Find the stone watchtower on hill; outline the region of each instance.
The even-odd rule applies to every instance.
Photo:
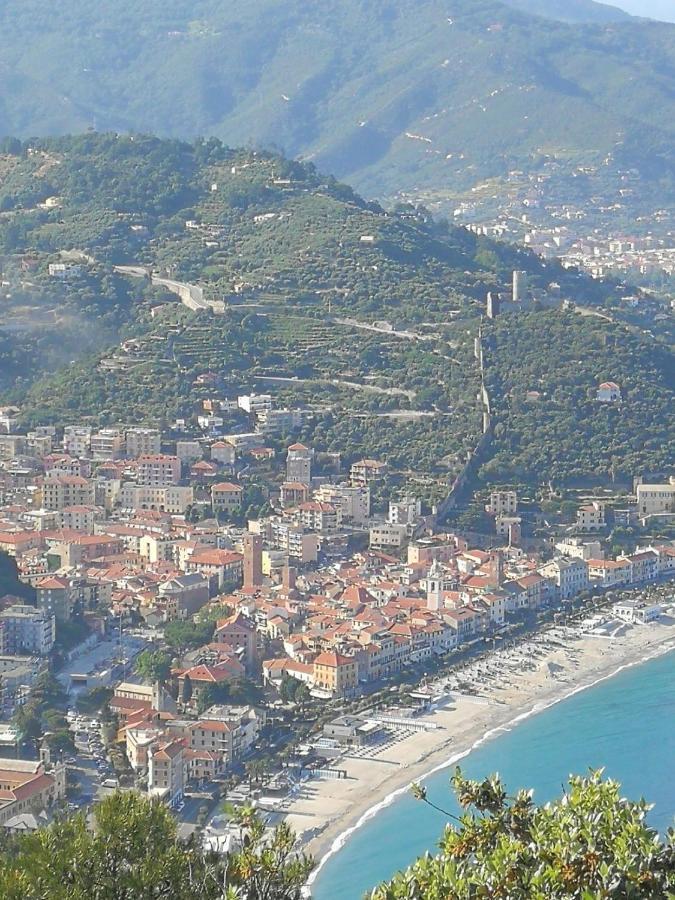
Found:
[[[287,454],[287,481],[292,482],[310,485],[311,481],[311,468],[313,455],[313,451],[300,443],[289,446]]]

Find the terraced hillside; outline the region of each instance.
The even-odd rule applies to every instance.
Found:
[[[605,473],[603,421],[591,405],[584,413],[592,439],[576,463],[572,460],[575,422],[568,405],[553,437],[566,447],[560,461],[540,447],[548,432],[534,422],[531,442],[517,402],[520,388],[557,396],[550,381],[559,347],[579,341],[600,375],[622,377],[621,359],[630,351],[636,370],[624,378],[640,385],[637,403],[621,434],[634,444],[611,443],[616,466],[635,467],[655,460],[649,443],[641,451],[634,443],[668,412],[655,402],[668,361],[633,351],[622,326],[615,326],[617,339],[597,339],[598,322],[578,314],[537,310],[551,303],[610,309],[622,292],[619,285],[592,280],[528,254],[434,221],[424,209],[405,206],[389,214],[308,165],[290,162],[277,155],[230,149],[213,140],[190,145],[137,136],[90,135],[30,143],[4,157],[0,185],[0,241],[5,259],[0,354],[6,387],[0,401],[19,401],[26,422],[170,422],[175,415],[194,419],[204,399],[252,391],[273,393],[277,405],[303,409],[305,416],[298,434],[318,449],[340,452],[346,461],[366,454],[388,458],[395,476],[417,478],[429,496],[442,496],[483,433],[484,417],[476,342],[487,290],[507,290],[514,266],[528,273],[531,313],[509,313],[484,329],[495,348],[486,347],[487,375],[497,421],[495,471],[515,466],[523,478],[560,480]],[[77,336],[98,325],[104,352],[82,342],[82,358],[69,354],[62,368],[51,355],[35,352],[36,332],[22,333],[20,316],[28,300],[45,315],[38,339],[56,340],[52,316],[73,321],[69,334]],[[198,285],[209,309],[190,313],[176,297],[176,283]],[[591,372],[573,363],[569,378],[580,377],[573,398],[592,389]],[[251,425],[235,416],[225,424],[233,430]],[[535,345],[540,370],[534,378],[530,356]],[[522,379],[545,385],[534,389]]]

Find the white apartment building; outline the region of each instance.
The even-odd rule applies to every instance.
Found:
[[[73,425],[64,427],[63,446],[65,451],[69,456],[77,458],[89,455],[92,429],[88,427],[76,426]]]
[[[389,501],[388,520],[389,524],[398,525],[410,525],[416,523],[421,515],[422,509],[422,505],[420,499],[407,497],[399,501]]]
[[[161,449],[161,434],[158,429],[150,428],[135,427],[126,430],[126,456],[130,458],[135,459],[143,455],[152,455],[159,454]]]
[[[270,517],[265,526],[264,532],[273,549],[282,550],[302,563],[316,562],[318,555],[319,543],[318,534],[305,531],[302,527],[285,521],[277,517]]]
[[[267,410],[263,410],[257,415],[259,426],[265,434],[276,434],[287,433],[299,428],[302,424],[304,416],[304,412],[299,409],[289,409],[285,408],[276,410],[271,409]]]
[[[262,413],[271,410],[273,404],[271,395],[257,394],[238,396],[238,407],[248,413],[258,416]]]
[[[572,557],[558,557],[539,568],[539,573],[554,583],[557,589],[558,597],[562,600],[569,599],[587,589],[590,583],[588,565],[585,560]]]
[[[370,516],[370,508],[371,500],[369,487],[356,487],[346,484],[334,485],[325,483],[313,494],[319,502],[328,503],[341,510],[342,520],[356,525],[365,524]]]
[[[597,531],[602,530],[605,526],[605,504],[594,500],[591,504],[584,505],[579,508],[576,515],[577,527],[583,531]]]
[[[383,523],[370,528],[369,537],[370,548],[381,548],[388,547],[399,548],[403,546],[407,539],[407,526],[398,524]]]

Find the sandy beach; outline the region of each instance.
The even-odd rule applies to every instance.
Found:
[[[301,847],[320,861],[340,848],[351,831],[408,788],[410,784],[459,759],[502,730],[513,728],[517,722],[628,667],[675,648],[675,618],[670,614],[649,625],[627,626],[613,630],[614,636],[592,634],[580,627],[552,627],[510,649],[491,654],[489,660],[474,662],[433,684],[440,698],[430,711],[414,719],[427,727],[418,733],[395,728],[376,746],[348,750],[331,765],[346,771],[346,779],[326,780],[314,778],[299,785],[293,797],[285,806],[285,819],[299,836]]]

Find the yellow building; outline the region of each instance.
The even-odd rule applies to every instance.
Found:
[[[336,697],[346,696],[354,692],[358,685],[358,662],[352,657],[343,656],[335,651],[324,651],[313,662],[313,678],[315,687]]]

